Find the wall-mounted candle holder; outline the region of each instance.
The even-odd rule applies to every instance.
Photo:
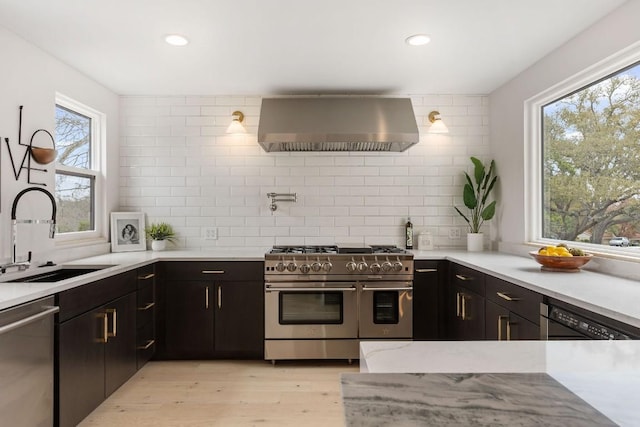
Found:
[[[278,207],[276,203],[279,202],[297,202],[297,193],[267,193],[267,197],[271,199],[270,208],[272,212],[276,211]]]

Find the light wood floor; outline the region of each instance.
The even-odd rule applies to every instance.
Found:
[[[357,364],[350,365],[346,362],[278,362],[275,366],[265,361],[164,361],[150,362],[82,422],[80,427],[109,426],[321,426],[344,426],[340,387],[340,373],[359,371]]]

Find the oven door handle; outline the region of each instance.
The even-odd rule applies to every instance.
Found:
[[[369,287],[363,286],[362,289],[364,291],[412,291],[414,287]]]
[[[291,291],[314,292],[342,291],[347,291],[352,292],[356,291],[356,287],[347,287],[343,288],[333,287],[317,287],[319,288],[311,287],[266,287],[265,290],[266,292]]]

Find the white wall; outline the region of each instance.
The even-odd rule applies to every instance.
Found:
[[[492,119],[491,136],[491,152],[496,160],[501,178],[499,211],[496,232],[502,249],[525,242],[525,178],[524,174],[526,158],[524,140],[525,136],[524,103],[527,99],[561,82],[640,40],[640,27],[637,22],[640,11],[640,1],[631,1],[624,4],[609,15],[535,64],[511,81],[494,91],[490,96],[490,115]]]
[[[0,136],[3,140],[0,149],[1,160],[0,167],[1,210],[0,217],[0,263],[6,263],[10,258],[11,207],[15,196],[23,189],[34,185],[27,184],[26,170],[16,182],[4,138],[9,138],[16,162],[21,162],[25,147],[18,146],[18,106],[24,105],[23,117],[22,142],[27,144],[31,135],[37,129],[44,128],[53,133],[55,112],[55,93],[59,92],[107,114],[107,130],[108,140],[107,159],[109,166],[106,172],[107,184],[107,208],[112,211],[117,205],[118,182],[117,178],[118,146],[117,142],[118,122],[118,100],[117,95],[8,31],[0,27],[0,50],[2,54],[0,70]],[[25,225],[19,227],[18,255],[26,254],[30,249],[33,253],[33,259],[37,262],[51,259],[56,260],[73,258],[76,251],[70,248],[54,252],[55,246],[54,241],[47,238],[47,225]],[[50,204],[44,194],[32,192],[22,198],[19,205],[18,216],[27,219],[48,219],[51,214]],[[47,190],[53,191],[54,179],[54,164],[49,164],[47,173],[37,172],[32,173],[32,182],[45,182]],[[76,253],[86,255],[97,249],[104,250],[105,244],[90,248],[86,247]],[[39,166],[34,161],[31,166]]]
[[[432,231],[437,247],[465,246],[465,239],[449,240],[449,229],[456,228],[465,236],[465,224],[453,209],[454,204],[461,205],[462,171],[469,170],[471,154],[486,159],[489,153],[489,125],[487,96],[416,95],[412,98],[422,142],[402,153],[265,153],[256,142],[261,97],[221,96],[121,97],[120,160],[120,209],[146,212],[150,221],[167,221],[177,229],[180,247],[203,248],[215,246],[258,247],[265,248],[275,244],[383,243],[401,245],[405,220],[409,215],[417,232],[424,229]],[[235,109],[246,114],[247,136],[231,136],[224,133]],[[447,135],[428,135],[428,112],[438,109],[451,132]],[[277,212],[271,213],[267,196],[269,192],[297,192],[298,203],[279,203]],[[202,239],[204,227],[218,227],[218,240]]]

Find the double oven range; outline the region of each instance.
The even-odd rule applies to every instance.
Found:
[[[363,340],[412,339],[412,316],[413,255],[398,247],[381,245],[360,247],[332,246],[277,246],[265,255],[265,359],[273,361],[285,359],[357,359],[359,355],[359,342]]]

